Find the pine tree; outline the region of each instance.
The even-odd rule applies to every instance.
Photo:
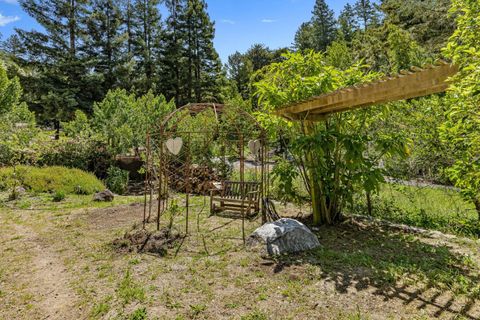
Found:
[[[333,10],[330,9],[324,0],[316,0],[314,8],[312,12],[312,17],[310,22],[303,23],[298,30],[296,34],[294,44],[295,48],[301,51],[310,50],[321,51],[325,51],[329,44],[335,39],[336,33],[336,22],[334,18]]]
[[[96,98],[99,100],[111,89],[119,87],[128,87],[128,83],[126,73],[128,68],[126,66],[129,60],[126,50],[126,43],[127,39],[124,31],[123,20],[121,9],[114,0],[94,0],[92,4],[92,10],[89,14],[87,20],[87,44],[85,50],[87,54],[92,60],[94,67],[94,72],[101,76],[103,90],[102,96]]]
[[[244,100],[248,99],[250,95],[250,90],[249,85],[250,79],[254,71],[252,62],[248,58],[247,56],[237,51],[233,54],[228,57],[228,62],[226,67],[228,74],[228,78],[234,83],[237,92],[241,95]]]
[[[347,3],[344,8],[341,12],[338,19],[339,31],[340,34],[347,43],[349,43],[353,40],[355,32],[357,31],[359,27],[357,22],[355,19],[355,12],[353,7],[348,3]]]
[[[370,27],[378,25],[380,18],[379,13],[375,5],[370,2],[370,0],[357,0],[354,6],[355,13],[357,17],[359,24],[363,27],[364,31]]]
[[[167,28],[164,39],[164,49],[162,53],[164,69],[162,79],[168,79],[164,85],[164,91],[167,97],[174,97],[177,107],[190,102],[222,101],[221,88],[226,83],[219,57],[213,45],[213,41],[215,33],[214,25],[207,12],[207,6],[205,0],[168,0],[166,4],[171,16],[167,20]]]
[[[27,97],[30,106],[36,109],[43,119],[53,119],[58,131],[60,120],[68,119],[75,109],[82,109],[90,112],[93,101],[98,94],[98,86],[88,72],[91,67],[85,59],[83,38],[85,27],[85,17],[87,10],[87,0],[20,0],[21,7],[42,26],[43,31],[34,31],[16,30],[25,50],[22,61],[27,66],[35,69],[37,73],[24,79],[23,83],[28,92]]]
[[[190,102],[217,101],[221,100],[220,94],[221,90],[221,86],[224,79],[222,71],[222,66],[218,54],[215,49],[213,43],[215,32],[214,24],[211,20],[207,12],[207,5],[205,0],[188,0],[186,14],[187,44],[187,58],[188,78],[186,91],[187,95],[186,99]]]
[[[138,92],[143,94],[154,88],[154,84],[158,78],[157,76],[156,59],[158,56],[158,49],[160,45],[163,30],[162,29],[161,15],[158,8],[159,4],[159,0],[135,0],[132,18],[132,34],[133,54],[136,58],[137,62],[136,79],[136,88]]]
[[[313,12],[312,22],[314,35],[315,39],[315,45],[314,49],[318,51],[325,51],[328,46],[335,38],[335,30],[336,23],[333,10],[330,9],[324,0],[316,0]]]
[[[455,29],[455,22],[454,15],[449,14],[449,10],[451,6],[451,0],[431,0],[427,1],[409,0],[383,0],[380,7],[385,16],[385,21],[410,32],[418,43],[437,53],[445,46],[449,38],[453,33]]]
[[[166,21],[166,29],[162,41],[163,44],[159,54],[161,58],[162,64],[161,76],[162,80],[161,86],[161,90],[168,99],[173,99],[177,107],[181,105],[182,93],[182,82],[184,60],[184,49],[183,45],[185,37],[184,31],[185,17],[185,10],[186,4],[185,0],[164,0],[169,13],[169,15]]]
[[[315,41],[314,31],[313,26],[311,22],[303,22],[297,31],[295,35],[294,42],[294,48],[300,51],[304,51],[315,48],[314,40]]]
[[[251,61],[253,69],[254,72],[263,68],[271,63],[273,59],[272,52],[268,47],[263,44],[257,44],[259,43],[252,45],[250,49],[245,54],[247,58]]]

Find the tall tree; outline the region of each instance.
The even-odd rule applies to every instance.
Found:
[[[213,45],[215,30],[214,25],[207,12],[207,6],[204,0],[170,0],[166,2],[170,13],[168,20],[163,52],[164,69],[163,78],[171,79],[165,85],[166,95],[175,99],[177,107],[189,102],[222,101],[221,88],[225,80],[220,59]]]
[[[228,57],[228,62],[226,65],[226,69],[228,73],[229,80],[233,81],[237,90],[245,101],[250,97],[250,82],[253,81],[252,77],[255,72],[274,62],[281,62],[283,59],[283,54],[288,52],[288,48],[281,48],[274,50],[271,49],[262,44],[254,44],[246,53],[242,54],[237,52]],[[255,100],[252,104],[256,105]]]
[[[127,37],[124,31],[123,18],[121,11],[122,8],[113,0],[94,0],[87,19],[87,33],[85,51],[91,57],[94,70],[101,78],[103,90],[102,96],[111,89],[118,87],[128,87],[128,82],[125,76],[126,65],[129,60],[128,54],[126,48]],[[101,96],[96,99],[101,99]]]
[[[335,39],[336,33],[336,23],[333,10],[330,9],[324,0],[316,0],[314,8],[312,12],[312,17],[310,22],[303,23],[298,30],[295,36],[294,47],[301,51],[310,50],[321,51],[325,51],[329,44]]]
[[[294,48],[302,52],[313,49],[315,46],[314,42],[315,40],[313,24],[309,21],[310,22],[305,22],[301,24],[295,35],[294,42]]]
[[[447,43],[449,37],[453,34],[455,27],[455,16],[448,13],[451,6],[451,0],[426,0],[422,1],[414,0],[383,0],[379,8],[384,12],[386,21],[410,32],[419,44],[434,52],[438,53],[443,46]]]
[[[328,46],[335,38],[335,29],[336,23],[333,10],[330,9],[324,0],[316,0],[316,2],[312,14],[313,14],[312,21],[315,39],[315,45],[314,49],[318,51],[325,51]]]
[[[357,0],[354,6],[354,9],[358,20],[361,26],[363,27],[364,31],[371,27],[378,25],[380,21],[380,17],[379,12],[374,4],[369,1],[371,0]]]
[[[238,51],[228,57],[228,62],[226,66],[227,74],[228,78],[232,81],[235,86],[237,92],[241,95],[244,100],[246,100],[250,97],[250,93],[249,86],[250,79],[253,73],[253,65],[246,55],[242,54]]]
[[[162,29],[161,15],[158,8],[160,0],[136,0],[133,7],[132,24],[131,31],[133,39],[131,39],[133,46],[132,52],[138,62],[136,73],[136,88],[138,92],[143,94],[154,88],[155,80],[157,77],[155,63],[158,56],[157,52],[160,45],[163,30]]]
[[[272,52],[268,47],[263,44],[257,44],[259,43],[252,45],[250,49],[245,54],[247,58],[251,61],[253,69],[253,71],[256,71],[268,65],[272,62]]]
[[[186,99],[190,102],[215,101],[219,100],[220,86],[222,67],[218,54],[214,48],[213,41],[215,34],[214,24],[211,20],[207,12],[207,3],[203,0],[188,0],[186,11],[186,31],[187,39],[186,43],[187,63],[188,74],[187,78]]]
[[[176,105],[180,107],[182,96],[182,89],[181,84],[184,79],[182,80],[184,60],[184,49],[183,45],[185,37],[184,31],[185,15],[185,0],[164,0],[169,13],[169,15],[166,21],[166,29],[163,38],[163,45],[160,54],[162,61],[163,69],[161,70],[162,78],[161,90],[168,99],[174,99]]]
[[[83,39],[85,27],[85,16],[87,9],[87,0],[20,0],[21,7],[42,26],[43,31],[33,31],[17,30],[18,36],[25,49],[25,53],[21,60],[23,64],[35,69],[36,73],[31,74],[22,79],[25,87],[29,92],[28,99],[30,106],[36,109],[43,119],[49,119],[53,120],[58,131],[60,120],[68,119],[76,108],[90,111],[94,99],[97,94],[97,85],[89,73],[90,66],[84,55],[84,44]]]
[[[347,3],[341,12],[338,19],[338,30],[341,36],[348,44],[352,41],[355,33],[359,27],[357,22],[355,18],[355,11],[353,7],[348,3]]]

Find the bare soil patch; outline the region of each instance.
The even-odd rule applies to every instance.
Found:
[[[142,314],[145,319],[440,319],[480,319],[479,256],[478,245],[462,238],[438,237],[410,233],[363,221],[348,220],[336,226],[320,228],[315,232],[322,245],[320,249],[302,254],[274,259],[266,259],[244,249],[241,234],[241,220],[233,215],[209,216],[202,198],[193,197],[188,236],[171,239],[164,231],[157,234],[155,222],[148,224],[146,230],[139,229],[144,212],[142,204],[115,206],[101,209],[85,208],[54,214],[47,212],[18,211],[0,216],[1,228],[11,227],[14,232],[8,237],[0,235],[0,247],[10,250],[0,261],[0,286],[13,289],[18,278],[30,288],[10,293],[11,299],[0,296],[0,318],[29,319],[49,315],[54,318],[128,319]],[[140,253],[148,237],[157,235],[161,248],[167,247],[162,256]],[[4,257],[29,254],[33,259],[17,260],[18,270],[5,266]],[[186,217],[182,213],[174,220],[174,228],[181,234],[185,233]],[[111,244],[117,238],[130,243],[121,253]],[[28,307],[17,303],[27,291],[33,296]],[[259,220],[246,221],[247,235],[261,224]],[[2,299],[15,302],[2,305]],[[8,270],[2,279],[1,268]],[[162,229],[168,222],[161,218]],[[300,210],[291,207],[296,216]],[[24,243],[24,247],[9,244]]]
[[[175,229],[162,228],[160,231],[151,231],[140,228],[135,228],[125,233],[123,237],[114,240],[112,244],[117,251],[121,253],[131,252],[142,253],[148,253],[160,256],[164,256],[167,254],[167,250],[173,248],[176,242],[180,240],[181,234]]]
[[[64,319],[69,317],[73,317],[77,314],[76,303],[77,298],[75,293],[71,287],[71,278],[65,266],[62,262],[61,256],[30,228],[20,225],[15,225],[16,237],[22,237],[24,245],[29,255],[30,261],[25,267],[30,271],[20,276],[16,280],[26,284],[33,297],[40,314],[35,315],[35,318],[42,319]]]

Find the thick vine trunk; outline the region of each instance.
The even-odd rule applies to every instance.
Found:
[[[473,201],[477,212],[479,221],[480,221],[480,200],[476,198]]]

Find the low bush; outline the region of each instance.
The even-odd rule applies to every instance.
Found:
[[[55,192],[67,194],[77,194],[79,189],[84,194],[91,194],[105,189],[103,183],[92,174],[81,170],[57,166],[49,167],[43,167],[19,166],[15,168],[9,167],[0,168],[0,189],[6,189],[17,185],[21,185],[28,191],[38,193],[50,193]]]
[[[107,151],[107,148],[102,141],[91,138],[90,139],[82,138],[76,139],[67,138],[57,141],[49,141],[40,146],[37,163],[41,166],[63,166],[71,168],[77,168],[86,171],[93,172],[98,177],[105,178],[107,174],[107,170],[110,166],[113,160],[113,156]]]
[[[120,195],[125,193],[127,189],[129,181],[129,172],[113,166],[112,166],[108,169],[107,173],[107,177],[106,182],[108,188],[113,192]]]
[[[52,201],[55,202],[59,202],[63,201],[66,197],[65,193],[62,191],[57,191],[53,194]]]

